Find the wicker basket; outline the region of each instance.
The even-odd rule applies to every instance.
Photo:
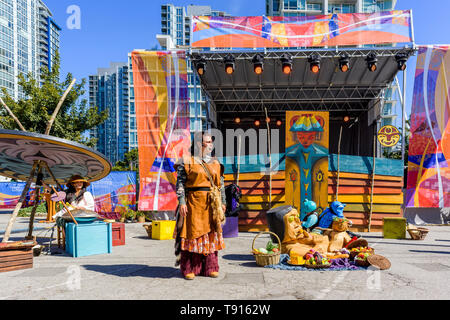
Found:
[[[278,236],[274,233],[269,231],[270,232],[261,232],[254,238],[252,246],[252,252],[256,251],[254,246],[256,239],[263,234],[270,234],[275,236],[278,241],[279,245],[279,252],[274,254],[254,254],[254,256],[256,260],[257,265],[263,267],[269,265],[274,265],[279,264],[281,255],[281,242]]]
[[[429,229],[418,227],[420,228],[414,229],[408,229],[408,232],[413,240],[424,240],[429,232]]]
[[[366,268],[370,266],[371,265],[369,261],[367,259],[365,260],[361,260],[355,259],[355,264],[361,267],[366,267]]]
[[[356,257],[359,253],[362,253],[359,251],[354,251],[350,252],[350,258],[349,256],[350,261],[354,261]],[[373,254],[376,252],[373,250],[372,249],[371,254]]]

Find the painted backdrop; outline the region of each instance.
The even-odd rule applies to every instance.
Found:
[[[406,203],[408,207],[432,207],[437,208],[450,207],[450,126],[449,122],[450,108],[450,46],[420,46],[418,56],[411,119],[411,135],[410,139],[407,190],[407,198]]]
[[[312,200],[316,202],[320,212],[328,207],[328,179],[329,131],[329,112],[287,111],[286,116],[286,160],[286,205],[293,205],[300,210],[302,214],[306,214],[303,205],[305,199]]]

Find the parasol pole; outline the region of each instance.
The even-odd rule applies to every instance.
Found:
[[[340,162],[341,144],[343,128],[341,124],[340,132],[338,148],[338,153],[337,168],[338,166],[337,179],[336,196],[336,201],[338,201],[339,194],[340,176]]]
[[[369,217],[368,228],[368,232],[371,232],[371,226],[373,210],[373,206],[374,188],[375,179],[376,159],[376,150],[377,136],[375,133],[374,138],[374,144],[373,163],[373,171],[372,175],[371,192],[371,201]]]
[[[35,175],[37,167],[38,167],[38,161],[35,161],[34,163],[28,179],[17,204],[12,214],[7,226],[2,242],[4,243],[8,242],[12,229],[18,214],[22,206],[30,187]]]
[[[39,204],[40,188],[40,187],[36,185],[35,192],[35,201],[30,217],[28,233],[28,236],[24,238],[27,240],[32,240],[33,238],[32,234],[33,234],[34,221],[37,208]],[[41,161],[38,161],[38,178],[40,174],[42,170],[42,168]]]
[[[48,166],[48,164],[44,162],[44,167],[45,165],[46,169],[53,179],[56,185],[58,185],[61,189],[61,186],[60,186],[52,172]],[[60,203],[62,203],[64,207],[71,217],[76,225],[78,225],[78,223],[73,216],[71,212],[68,208],[64,201],[60,201]],[[52,189],[55,194],[57,194],[57,192],[53,185],[51,187]]]
[[[13,113],[0,96],[0,102],[3,106],[8,112],[10,115],[15,121],[19,127],[22,131],[26,131],[26,130],[18,119]]]
[[[54,122],[59,111],[67,96],[71,90],[74,85],[76,81],[75,77],[61,98],[52,116],[47,125],[47,127],[45,133],[47,135],[49,135]]]
[[[50,169],[47,163],[46,162],[42,162],[43,165],[52,178],[56,184],[58,186],[59,190],[63,190],[62,186],[59,184],[56,178]]]

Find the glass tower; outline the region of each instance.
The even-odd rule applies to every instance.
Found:
[[[128,63],[111,63],[109,68],[99,68],[97,74],[89,76],[89,102],[90,106],[97,106],[100,111],[109,110],[109,116],[105,122],[91,131],[91,136],[98,139],[96,149],[103,154],[114,164],[118,161],[124,159],[124,155],[130,150],[129,145],[130,130],[129,91],[129,76]]]
[[[59,39],[61,29],[52,18],[52,14],[42,0],[0,0],[0,88],[5,88],[14,99],[19,99],[24,98],[23,91],[19,88],[17,77],[20,73],[27,74],[31,72],[36,79],[39,79],[42,67],[51,68],[56,52],[59,48]]]
[[[305,16],[335,13],[368,13],[393,10],[396,4],[396,0],[266,0],[266,16]]]

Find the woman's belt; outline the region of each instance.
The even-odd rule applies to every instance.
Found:
[[[194,187],[190,188],[186,188],[186,192],[190,192],[205,191],[209,191],[212,189],[209,187]]]

